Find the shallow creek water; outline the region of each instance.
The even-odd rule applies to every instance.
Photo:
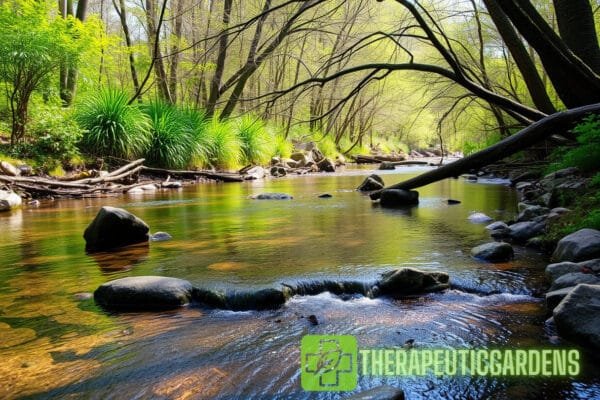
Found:
[[[63,200],[0,215],[0,398],[112,398],[331,399],[344,398],[340,393],[305,393],[299,386],[299,343],[304,334],[348,334],[356,336],[360,347],[396,347],[413,338],[417,346],[456,347],[551,347],[544,325],[546,310],[536,291],[544,285],[543,268],[547,262],[540,254],[519,247],[514,262],[491,265],[472,260],[469,249],[490,239],[483,226],[466,220],[471,211],[479,211],[501,220],[515,216],[515,193],[500,182],[470,184],[462,180],[448,180],[420,189],[421,205],[408,210],[384,210],[353,190],[372,170],[348,170],[345,174],[296,177],[240,184],[205,184],[152,194],[103,199]],[[162,313],[107,313],[79,294],[94,291],[101,283],[124,276],[157,275],[184,278],[201,287],[233,289],[272,287],[280,283],[323,278],[373,280],[384,271],[405,266],[449,272],[454,290],[402,300],[354,298],[341,299],[328,293],[291,299],[281,310],[258,312],[232,312],[193,307]],[[409,399],[525,399],[600,398],[600,370],[589,361],[577,379],[390,378],[360,377],[358,391],[386,383],[402,387]],[[147,222],[152,232],[167,231],[174,237],[170,241],[130,247],[119,252],[85,255],[82,233],[102,205],[122,206]],[[247,196],[267,191],[293,194],[293,201],[254,201]],[[427,168],[404,168],[382,175],[388,184],[422,172]],[[303,317],[315,313],[321,324],[313,326]],[[463,201],[461,205],[447,206],[448,197]],[[324,191],[334,196],[329,200],[316,197]]]

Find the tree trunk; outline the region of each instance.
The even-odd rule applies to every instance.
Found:
[[[594,19],[594,14],[589,0],[553,0],[560,35],[570,49],[596,73],[600,75],[600,49]]]
[[[596,113],[600,111],[600,103],[593,104],[553,114],[529,126],[518,133],[507,138],[490,147],[452,163],[387,188],[409,190],[421,187],[451,177],[456,177],[473,169],[478,169],[523,150],[536,143],[550,137],[554,134],[570,129],[572,125],[589,113]],[[370,194],[373,200],[379,199],[382,191],[377,191]]]
[[[211,81],[209,98],[207,104],[207,115],[211,116],[214,115],[216,104],[220,96],[221,82],[224,72],[229,38],[227,29],[229,25],[232,7],[232,0],[225,0],[223,7],[223,16],[222,20],[224,33],[223,31],[219,37],[219,49],[214,74]]]
[[[131,74],[135,92],[139,92],[140,85],[138,76],[135,64],[135,56],[133,50],[133,46],[129,29],[127,21],[127,11],[126,7],[125,0],[119,0],[119,6],[117,6],[115,0],[113,0],[113,5],[116,11],[119,16],[121,25],[125,39],[128,52],[128,54],[130,69]],[[139,96],[137,100],[141,101],[141,96]]]
[[[171,47],[171,60],[169,79],[169,89],[171,97],[173,103],[177,103],[178,99],[177,89],[178,79],[178,69],[180,57],[179,48],[179,43],[182,34],[183,12],[184,0],[177,0],[177,4],[175,12],[173,29],[174,43]]]
[[[487,9],[497,29],[515,61],[524,80],[535,106],[541,111],[548,114],[556,113],[556,110],[547,93],[546,88],[531,57],[530,57],[523,43],[506,15],[499,6],[496,0],[484,0]]]
[[[528,0],[505,0],[498,3],[520,33],[536,51],[553,85],[562,101],[568,108],[572,108],[600,102],[600,77],[593,72],[591,68],[573,54],[558,35],[552,29]]]
[[[156,77],[159,96],[165,101],[172,102],[168,84],[167,75],[165,69],[162,53],[159,42],[160,38],[159,38],[156,20],[155,0],[146,0],[146,15],[148,27],[149,44],[150,46],[151,56],[154,61],[154,68]]]

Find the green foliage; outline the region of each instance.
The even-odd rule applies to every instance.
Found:
[[[272,153],[273,146],[273,140],[269,133],[265,128],[263,121],[251,115],[245,115],[234,122],[241,145],[242,157],[242,162],[246,164],[263,164],[268,162]]]
[[[331,135],[326,135],[316,142],[319,149],[323,154],[326,157],[334,159],[339,153],[337,146],[334,139]]]
[[[210,120],[204,111],[189,107],[184,107],[180,109],[180,113],[193,137],[193,141],[194,145],[193,150],[191,164],[200,167],[205,167],[211,165],[210,160],[214,151],[213,142],[209,134],[208,127]]]
[[[241,159],[241,142],[230,122],[221,122],[216,117],[206,127],[207,140],[210,142],[211,152],[209,159],[211,165],[218,168],[231,169],[239,166]]]
[[[294,147],[290,140],[286,139],[283,134],[276,134],[274,140],[274,146],[271,155],[283,158],[289,158],[294,151]]]
[[[189,112],[185,114],[176,107],[162,100],[157,99],[150,102],[141,108],[148,117],[150,121],[150,128],[151,138],[150,145],[145,155],[148,164],[153,166],[177,169],[184,169],[189,165],[195,154],[196,148],[193,126],[191,122],[191,116]]]
[[[90,154],[106,156],[113,156],[123,158],[130,158],[144,154],[151,142],[151,136],[150,131],[151,125],[148,117],[136,105],[128,105],[128,95],[123,91],[107,88],[93,94],[77,105],[76,114],[76,120],[84,130],[84,134],[80,143],[82,150]]]
[[[13,0],[0,2],[0,80],[8,84],[12,93],[10,97],[11,106],[17,111],[13,114],[12,135],[14,140],[20,140],[24,135],[28,117],[27,107],[33,91],[49,86],[51,74],[61,65],[68,65],[77,61],[79,55],[87,45],[87,33],[82,24],[73,17],[64,19],[51,12],[51,3],[42,1],[28,0]]]
[[[577,136],[577,141],[579,145],[575,148],[567,150],[563,149],[558,149],[552,156],[555,162],[550,165],[548,173],[550,172],[569,167],[578,167],[581,171],[588,172],[596,171],[600,169],[600,116],[593,115],[586,118],[572,130]]]
[[[499,133],[495,133],[488,136],[483,137],[483,140],[475,141],[465,141],[462,147],[462,151],[465,156],[467,156],[491,146],[499,142],[502,138]]]

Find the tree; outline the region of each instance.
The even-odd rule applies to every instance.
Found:
[[[84,36],[85,34],[80,23],[72,18],[66,19],[52,17],[46,3],[33,0],[14,0],[0,3],[0,80],[6,84],[12,123],[11,144],[17,143],[25,137],[29,102],[34,91],[49,84],[49,78],[60,66],[75,62],[82,49],[81,44],[86,41],[73,41],[73,35]]]
[[[78,72],[77,61],[70,61],[68,65],[64,63],[61,67],[60,80],[60,95],[64,106],[70,106],[74,98],[77,86]],[[79,0],[74,15],[73,4],[71,0],[59,0],[59,11],[64,20],[75,18],[82,23],[85,22],[87,16],[88,0]],[[77,39],[77,33],[74,33],[73,39]]]

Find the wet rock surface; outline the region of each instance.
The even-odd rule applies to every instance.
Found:
[[[119,208],[104,206],[98,213],[93,221],[86,229],[84,233],[84,237],[87,251],[99,251],[108,250],[142,242],[147,242],[149,239],[149,228],[146,223],[134,215],[123,209]]]

